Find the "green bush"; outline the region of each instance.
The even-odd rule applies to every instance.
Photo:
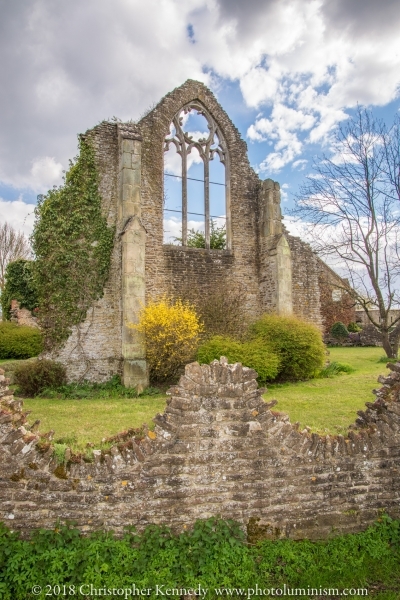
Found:
[[[240,362],[244,365],[257,371],[258,375],[258,380],[261,382],[271,381],[277,377],[279,366],[279,358],[277,354],[260,339],[242,343],[228,337],[220,336],[215,336],[200,346],[197,353],[197,360],[201,363],[209,363],[215,359],[219,360],[221,356],[225,356],[230,363]]]
[[[27,359],[38,355],[43,349],[43,340],[41,332],[38,328],[18,325],[16,323],[3,321],[5,322],[0,322],[0,359]]]
[[[19,392],[26,396],[31,397],[36,396],[46,388],[58,387],[66,384],[66,369],[62,364],[49,360],[45,359],[30,363],[26,363],[16,368],[14,375],[15,382],[19,387]]]
[[[319,329],[313,325],[294,317],[279,316],[272,314],[267,314],[250,326],[250,334],[254,341],[260,340],[277,354],[280,360],[278,379],[283,380],[302,380],[314,377],[324,364],[325,356],[325,349]]]
[[[362,328],[358,323],[354,322],[350,322],[347,327],[347,331],[351,333],[357,333],[363,330],[362,329]]]
[[[226,230],[225,226],[218,227],[217,222],[211,219],[210,236],[210,249],[226,249]],[[205,239],[205,233],[201,231],[192,228],[187,233],[187,246],[194,248],[206,248]],[[173,238],[175,242],[182,243],[182,238],[177,237]]]
[[[341,341],[345,340],[349,336],[349,332],[344,323],[343,323],[339,321],[332,325],[330,332],[331,335],[338,340]]]

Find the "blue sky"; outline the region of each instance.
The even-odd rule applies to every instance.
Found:
[[[289,209],[298,186],[311,170],[313,156],[329,152],[332,133],[337,125],[351,115],[358,103],[372,108],[376,115],[390,123],[400,107],[399,87],[400,81],[400,7],[398,1],[352,0],[147,0],[71,0],[67,3],[56,3],[51,0],[28,0],[22,4],[0,0],[0,79],[0,218],[29,233],[33,222],[33,208],[38,194],[61,182],[62,172],[76,152],[78,134],[106,118],[136,119],[166,93],[189,78],[201,80],[212,89],[248,144],[250,162],[263,178],[271,177],[282,184],[284,213]]]

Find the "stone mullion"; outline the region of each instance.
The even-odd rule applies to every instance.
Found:
[[[209,171],[209,161],[207,153],[204,157],[204,195],[205,217],[205,248],[210,250],[210,202]]]
[[[187,246],[187,223],[188,219],[187,214],[187,205],[188,201],[187,188],[187,151],[185,141],[181,145],[182,169],[182,246]]]

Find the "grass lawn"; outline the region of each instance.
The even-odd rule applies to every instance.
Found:
[[[151,429],[153,425],[152,418],[159,412],[164,412],[166,396],[162,395],[136,398],[87,399],[75,400],[46,399],[42,398],[24,399],[24,409],[32,412],[28,418],[30,423],[37,419],[41,420],[40,429],[42,434],[52,429],[55,430],[54,442],[61,439],[76,451],[82,451],[88,442],[94,443],[95,447],[99,447],[103,438],[111,436],[127,429],[140,427],[143,423],[147,423]]]
[[[329,358],[331,362],[335,361],[351,365],[356,371],[350,374],[341,374],[331,379],[316,379],[303,382],[288,384],[272,384],[268,386],[268,391],[264,398],[269,401],[274,398],[279,401],[274,409],[289,414],[292,423],[299,421],[302,427],[309,426],[314,432],[335,434],[347,432],[348,426],[355,421],[357,411],[364,408],[365,402],[375,400],[371,390],[381,386],[377,382],[377,377],[388,372],[385,363],[377,362],[384,354],[383,349],[378,347],[356,347],[352,348],[330,348]]]
[[[354,422],[357,410],[364,409],[365,402],[374,400],[372,389],[379,386],[376,378],[387,371],[384,363],[378,361],[384,354],[382,348],[330,348],[330,360],[350,364],[356,371],[350,374],[342,374],[330,379],[316,379],[298,383],[269,385],[265,400],[277,399],[278,403],[275,409],[289,414],[292,422],[300,421],[302,427],[309,426],[313,431],[332,434],[345,433],[349,425]],[[50,399],[42,398],[24,399],[24,409],[31,411],[29,418],[30,423],[37,419],[41,421],[40,429],[43,434],[51,429],[55,430],[55,440],[62,438],[76,450],[82,451],[88,442],[94,443],[97,448],[103,439],[132,427],[139,427],[144,423],[153,426],[152,419],[157,412],[164,412],[166,396],[162,394],[155,396],[146,396],[131,399],[118,397],[110,398]]]

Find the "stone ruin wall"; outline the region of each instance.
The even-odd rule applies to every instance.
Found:
[[[10,321],[20,325],[31,327],[38,328],[37,317],[35,317],[29,309],[25,308],[21,308],[19,300],[12,300],[10,310]]]
[[[318,275],[321,303],[321,312],[324,335],[326,343],[336,342],[328,335],[333,324],[339,321],[343,322],[346,326],[351,322],[355,322],[356,318],[355,302],[346,290],[349,289],[348,281],[344,280],[319,258],[317,258]],[[341,300],[336,300],[333,295],[336,289],[341,292]]]
[[[187,295],[188,290],[194,290],[198,297],[204,297],[217,288],[239,287],[244,290],[244,304],[248,313],[256,317],[260,312],[260,303],[258,279],[258,247],[257,228],[259,179],[249,164],[246,144],[241,138],[239,132],[213,95],[203,84],[191,80],[165,96],[157,106],[138,125],[143,136],[142,151],[142,219],[147,232],[146,253],[146,296],[155,298],[165,293],[175,296]],[[163,192],[164,140],[174,116],[186,104],[195,99],[199,100],[208,110],[224,133],[229,152],[230,167],[232,250],[204,250],[163,244]]]
[[[277,293],[276,252],[261,231],[266,217],[261,190],[263,184],[250,166],[247,156],[247,147],[236,128],[210,91],[201,83],[189,80],[185,84],[166,95],[156,107],[137,124],[102,122],[83,136],[92,143],[96,154],[100,177],[100,192],[109,225],[117,228],[109,278],[102,296],[89,310],[85,321],[73,329],[72,334],[62,349],[53,353],[52,357],[69,366],[70,377],[104,382],[114,374],[123,372],[125,340],[135,353],[135,349],[123,322],[137,319],[137,311],[131,308],[140,304],[140,292],[134,301],[124,291],[124,282],[122,241],[127,238],[124,228],[130,219],[124,218],[124,201],[123,149],[125,142],[132,143],[126,137],[131,138],[139,155],[138,172],[125,175],[128,182],[133,176],[140,199],[140,207],[130,203],[130,210],[140,212],[139,220],[142,230],[144,258],[144,283],[143,299],[156,298],[166,294],[174,296],[187,296],[187,291],[205,297],[215,289],[240,289],[243,294],[243,304],[248,317],[255,318],[267,310],[275,310]],[[163,141],[173,117],[183,105],[195,99],[201,100],[225,134],[230,160],[232,250],[210,251],[163,244]],[[293,311],[297,315],[322,327],[316,258],[309,246],[299,239],[286,235],[290,247],[292,262]],[[128,302],[130,311],[127,319],[123,302]],[[139,232],[130,231],[131,239]]]
[[[260,181],[249,165],[246,153],[247,146],[225,112],[217,102],[213,94],[201,83],[189,81],[163,98],[159,105],[136,125],[103,122],[84,135],[94,146],[100,174],[100,192],[109,225],[116,227],[116,240],[111,262],[110,276],[102,296],[88,312],[85,322],[74,328],[72,334],[62,349],[53,353],[52,357],[68,365],[70,376],[75,379],[84,377],[90,380],[106,380],[122,370],[122,304],[121,231],[124,223],[119,212],[119,163],[122,147],[117,135],[125,128],[134,130],[141,136],[141,221],[146,231],[145,262],[146,298],[157,298],[164,294],[180,296],[189,289],[204,297],[213,289],[239,285],[244,291],[244,306],[249,315],[256,316],[261,312],[258,282],[257,219],[257,192]],[[206,105],[225,133],[231,160],[232,229],[233,251],[211,251],[163,245],[163,142],[173,116],[186,103],[197,97]]]
[[[39,527],[52,528],[57,520],[73,520],[82,531],[112,529],[122,535],[124,525],[133,524],[140,530],[150,523],[168,524],[178,532],[198,519],[218,515],[239,521],[244,528],[251,524],[251,533],[261,533],[266,537],[323,538],[333,533],[360,531],[370,524],[384,511],[396,519],[400,516],[400,363],[390,365],[391,375],[379,379],[383,386],[357,419],[347,436],[319,436],[292,424],[287,416],[274,410],[275,401],[263,402],[262,389],[258,389],[254,371],[239,364],[228,365],[225,358],[207,365],[189,364],[178,385],[171,388],[165,412],[155,418],[155,431],[128,431],[114,438],[116,442],[108,452],[94,450],[94,463],[86,463],[66,450],[67,466],[58,465],[49,442],[52,434],[42,437],[42,452],[36,446],[39,439],[36,422],[31,428],[27,423],[21,399],[14,399],[4,376],[0,374],[0,495],[1,499],[0,518],[13,530],[25,533]]]
[[[121,351],[121,244],[117,241],[112,252],[109,277],[104,289],[103,296],[93,304],[89,310],[85,321],[78,326],[73,327],[71,335],[62,349],[55,352],[51,357],[67,365],[70,372],[74,373],[74,379],[85,378],[91,380],[104,381],[110,379],[115,373],[120,373],[122,360]],[[117,183],[118,165],[118,134],[116,124],[103,122],[83,136],[94,146],[100,178],[99,189],[102,200],[102,210],[107,219],[108,226],[116,227],[116,237],[118,241],[118,187]]]
[[[292,259],[292,283],[293,305],[293,311],[295,315],[313,324],[322,329],[323,325],[321,311],[321,304],[320,291],[318,277],[318,258],[312,250],[310,246],[297,237],[287,235],[287,239],[290,247]]]

